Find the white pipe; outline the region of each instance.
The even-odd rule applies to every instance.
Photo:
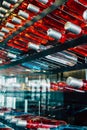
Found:
[[[26,112],[27,114],[28,110],[28,101],[29,100],[25,99],[25,105],[24,112]]]

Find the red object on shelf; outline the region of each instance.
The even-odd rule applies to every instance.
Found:
[[[87,7],[87,1],[85,0],[78,0],[78,2],[80,2],[83,6]]]
[[[78,14],[78,12],[75,12],[75,10],[71,10],[72,9],[66,6],[65,4],[59,7],[60,10],[61,10],[61,14],[62,12],[70,16],[66,16],[66,18],[69,18],[70,19],[71,16],[71,20],[70,20],[71,21],[73,18],[75,21],[72,21],[75,22],[76,24],[81,21],[81,22],[84,22],[84,20],[83,20],[83,16],[79,14]],[[65,16],[62,16],[65,17]],[[76,20],[75,19],[76,19]]]
[[[87,80],[81,79],[77,79],[72,77],[68,77],[66,81],[68,85],[72,86],[72,87],[86,91],[87,91]]]
[[[21,47],[19,44],[20,43],[15,42],[17,43],[12,42],[8,42],[7,45],[9,46],[20,50],[26,52],[28,51],[28,48]]]
[[[39,38],[33,34],[31,33],[26,33],[25,36],[26,37],[34,41],[38,44],[46,44],[47,42],[47,40],[43,39],[42,40],[39,36]]]
[[[28,123],[26,127],[29,128],[52,128],[56,127],[60,125],[64,125],[67,123],[65,121],[57,120],[51,119],[53,120],[42,117],[36,117],[36,120],[35,118],[33,119],[29,122]]]
[[[82,46],[78,46],[70,49],[71,51],[76,52],[76,53],[81,55],[85,57],[87,57],[87,45],[80,45]]]
[[[23,114],[21,115],[16,116],[9,121],[12,123],[16,123],[16,125],[20,126],[24,126],[23,122],[22,124],[21,121],[22,119],[23,121],[29,118],[30,118],[30,119],[34,117],[33,115],[27,114]]]
[[[60,120],[49,119],[45,117],[41,117],[38,116],[34,117],[28,118],[25,120],[19,120],[17,123],[17,125],[24,126],[27,128],[52,128],[56,127],[60,125],[63,125],[68,124],[64,121]]]
[[[26,3],[30,3],[35,5],[36,6],[37,6],[42,10],[48,7],[54,3],[56,1],[54,0],[25,0],[24,3],[23,5],[22,3],[22,7],[21,5],[22,9],[27,7],[28,4]]]
[[[54,13],[51,14],[56,15],[57,18],[58,16],[58,20],[60,17],[61,21],[59,21],[63,23],[63,24],[67,21],[69,21],[80,26],[82,25],[82,21],[81,20],[76,18],[74,15],[70,14],[69,15],[69,11],[68,13],[69,9],[66,11],[64,7],[61,7],[59,8],[52,12]]]
[[[50,86],[51,91],[58,91],[59,87],[58,89],[58,84],[54,82],[52,82],[51,81]]]
[[[25,114],[22,115],[13,117],[15,118],[24,120],[25,119],[35,117],[33,115]]]
[[[81,15],[83,15],[83,13],[86,9],[87,8],[78,2],[80,0],[68,0],[70,1],[66,2],[66,6],[77,13]],[[85,0],[81,0],[83,1]],[[87,2],[86,1],[86,3],[87,3]]]
[[[64,43],[64,42],[66,38],[65,39],[63,24],[57,22],[57,20],[53,20],[55,19],[51,17],[53,16],[47,16],[41,20],[40,21],[35,23],[34,26],[36,30],[37,28],[37,32],[36,32],[37,34],[39,30],[41,32],[43,36],[45,35],[45,37],[43,38],[45,38],[51,41],[55,40],[55,39],[60,41]],[[53,36],[49,35],[48,33],[50,29],[53,30]],[[54,37],[54,30],[56,32]],[[62,31],[62,35],[61,33]]]
[[[26,29],[26,32],[29,33],[31,32],[32,34],[36,35],[37,37],[39,37],[39,38],[44,38],[43,40],[45,40],[47,42],[46,40],[52,39],[47,37],[45,34],[43,34],[43,30],[40,30],[40,32],[39,32],[37,27],[40,25],[39,23],[35,23],[35,25],[30,27],[28,29]],[[42,25],[42,29],[44,26]],[[46,26],[44,30],[46,29]],[[45,39],[47,39],[45,40]]]
[[[17,36],[22,38],[22,39],[25,39],[25,41],[24,42],[26,42],[26,39],[27,41],[36,43],[36,44],[46,44],[48,42],[49,39],[52,39],[53,40],[54,39],[49,37],[49,36],[47,36],[42,32],[42,30],[40,30],[40,31],[36,30],[37,27],[34,26],[32,26],[23,31],[22,33],[20,33],[20,35]],[[36,25],[36,24],[35,24]],[[15,37],[16,38],[16,37]],[[16,40],[16,39],[15,40]]]
[[[36,22],[34,25],[35,30],[38,30],[34,32],[36,32],[36,34],[40,36],[45,38],[45,39],[53,41],[55,39],[50,37],[51,36],[47,36],[47,30],[48,30],[50,26],[49,27],[45,25],[47,24],[42,21],[44,20],[39,20],[41,21]],[[40,32],[40,35],[39,34]]]
[[[57,82],[57,83],[59,90],[65,90],[66,85],[67,86],[66,82],[60,81],[62,82]]]
[[[34,3],[35,2],[37,2],[38,5],[43,8],[46,8],[52,5],[55,1],[56,0],[29,0]]]
[[[70,16],[64,12],[60,11],[62,10],[56,9],[58,10],[53,11],[53,13],[49,15],[44,18],[43,19],[43,24],[46,25],[44,26],[48,28],[48,30],[51,28],[56,31],[60,33],[61,33],[62,36],[61,36],[60,40],[58,39],[61,43],[63,43],[67,40],[71,40],[71,39],[79,37],[84,33],[81,27],[79,26],[83,26],[82,23],[82,21],[78,20],[72,16]],[[64,30],[64,27],[67,22],[68,21],[70,20],[72,22],[68,22],[72,24],[72,27],[70,24],[70,29],[68,32],[65,28]],[[71,28],[75,27],[74,28],[74,29]],[[77,23],[79,24],[76,24]]]

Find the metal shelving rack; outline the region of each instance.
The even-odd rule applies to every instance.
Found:
[[[12,67],[14,67],[16,65],[22,64],[22,63],[35,60],[39,59],[37,60],[41,61],[44,60],[45,56],[56,53],[57,52],[58,52],[69,49],[76,46],[81,45],[87,44],[85,41],[87,41],[87,35],[84,35],[76,39],[69,41],[67,41],[63,44],[58,43],[58,41],[54,41],[54,44],[55,43],[53,47],[43,51],[39,52],[33,51],[32,53],[32,51],[26,54],[21,54],[22,56],[21,58],[17,59],[16,60],[4,65],[2,65],[0,66],[0,70],[6,69]],[[6,48],[8,51],[9,49],[9,47],[7,47],[6,43],[10,40],[15,36],[17,35],[28,27],[29,27],[39,20],[41,19],[50,13],[54,10],[59,6],[68,1],[66,0],[56,0],[53,5],[52,5],[43,11],[38,15],[31,20],[32,21],[27,22],[24,26],[20,28],[12,34],[5,39],[0,46],[1,49]],[[83,57],[83,59],[80,63],[76,62],[78,63],[74,66],[73,67],[63,66],[60,65],[60,68],[57,67],[58,64],[53,63],[53,64],[47,61],[48,62],[50,66],[54,64],[54,66],[57,66],[55,67],[50,69],[46,72],[44,72],[45,74],[48,73],[58,73],[65,72],[73,70],[86,69],[87,67],[87,63],[85,61],[85,57]],[[48,43],[48,45],[53,43],[49,42],[51,43]]]
[[[39,59],[51,54],[61,51],[66,50],[73,47],[80,45],[82,45],[86,44],[85,41],[87,41],[87,35],[85,35],[77,39],[70,41],[66,42],[63,44],[59,44],[54,47],[51,48],[37,53],[27,56],[22,59],[12,62],[9,64],[1,66],[0,69],[4,69],[17,65],[25,62],[30,61],[37,59]],[[56,69],[52,71],[52,73],[56,73],[61,72],[74,70],[85,69],[87,68],[87,63],[83,63],[81,64],[76,64],[75,66],[71,67],[61,67],[60,69]],[[85,58],[84,56],[84,60],[85,62]]]

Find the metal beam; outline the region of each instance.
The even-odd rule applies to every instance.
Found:
[[[63,44],[59,44],[54,47],[48,49],[37,53],[35,54],[29,55],[18,60],[11,62],[11,63],[0,66],[0,71],[1,69],[5,69],[11,67],[12,67],[19,64],[30,61],[41,58],[42,57],[44,57],[51,54],[61,51],[66,50],[73,47],[80,45],[87,44],[87,42],[85,44],[85,40],[86,42],[87,40],[87,35],[83,35],[85,36],[81,36],[80,38],[75,39],[71,41],[68,41]],[[73,70],[75,69],[73,68],[72,68]]]
[[[16,31],[11,34],[13,35],[8,36],[3,42],[2,40],[2,44],[5,44],[15,36],[17,35],[24,30],[32,25],[39,20],[46,16],[54,10],[56,9],[67,1],[68,0],[56,0],[53,5],[52,5],[49,7],[45,9],[38,15],[32,19],[33,20],[27,21],[27,23],[22,27],[21,27]]]
[[[82,63],[84,64],[76,64],[75,66],[71,67],[61,67],[60,69],[56,69],[52,71],[51,70],[52,74],[54,74],[64,72],[72,71],[76,70],[87,69],[87,63]]]

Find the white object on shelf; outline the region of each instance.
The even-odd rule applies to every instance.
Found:
[[[3,38],[4,37],[0,36],[0,40],[3,40]]]
[[[83,16],[84,20],[87,20],[87,9],[83,12]]]
[[[9,30],[7,28],[3,27],[1,29],[2,32],[9,33]]]
[[[53,29],[49,28],[47,31],[47,35],[54,38],[58,40],[61,39],[62,35],[61,33]]]
[[[3,13],[7,13],[8,10],[2,7],[0,7],[0,11]]]
[[[44,4],[47,4],[48,2],[48,0],[40,0],[38,1]]]
[[[9,0],[12,2],[17,3],[19,1],[17,0]]]
[[[20,119],[18,118],[12,118],[10,121],[10,123],[15,123]]]
[[[30,16],[29,15],[27,12],[20,10],[19,9],[18,15],[21,16],[26,19]]]
[[[0,13],[0,17],[3,18],[4,16],[4,14]]]
[[[18,57],[14,54],[9,52],[7,54],[8,57],[12,58],[16,58]]]
[[[2,4],[4,7],[9,8],[11,7],[11,3],[7,2],[8,1],[3,1]]]
[[[6,25],[6,27],[13,28],[11,29],[15,28],[15,25],[11,23],[7,22]]]
[[[0,31],[0,36],[3,37],[5,36],[5,33],[1,32]]]
[[[32,4],[29,4],[27,8],[29,10],[35,13],[38,13],[40,10],[40,8]]]
[[[12,22],[19,24],[21,24],[21,19],[17,18],[18,17],[13,17],[12,20]]]
[[[29,48],[39,51],[37,50],[45,50],[46,48],[46,47],[42,45],[38,45],[31,42],[29,42],[28,45]]]
[[[71,32],[75,34],[80,34],[82,30],[81,27],[75,24],[70,22],[66,22],[64,27],[65,29],[66,30]]]
[[[68,77],[66,81],[67,84],[74,87],[79,88],[83,86],[83,81],[82,80],[71,77]]]
[[[27,125],[27,121],[25,120],[23,120],[19,119],[16,124],[17,126],[21,126],[25,127]]]

